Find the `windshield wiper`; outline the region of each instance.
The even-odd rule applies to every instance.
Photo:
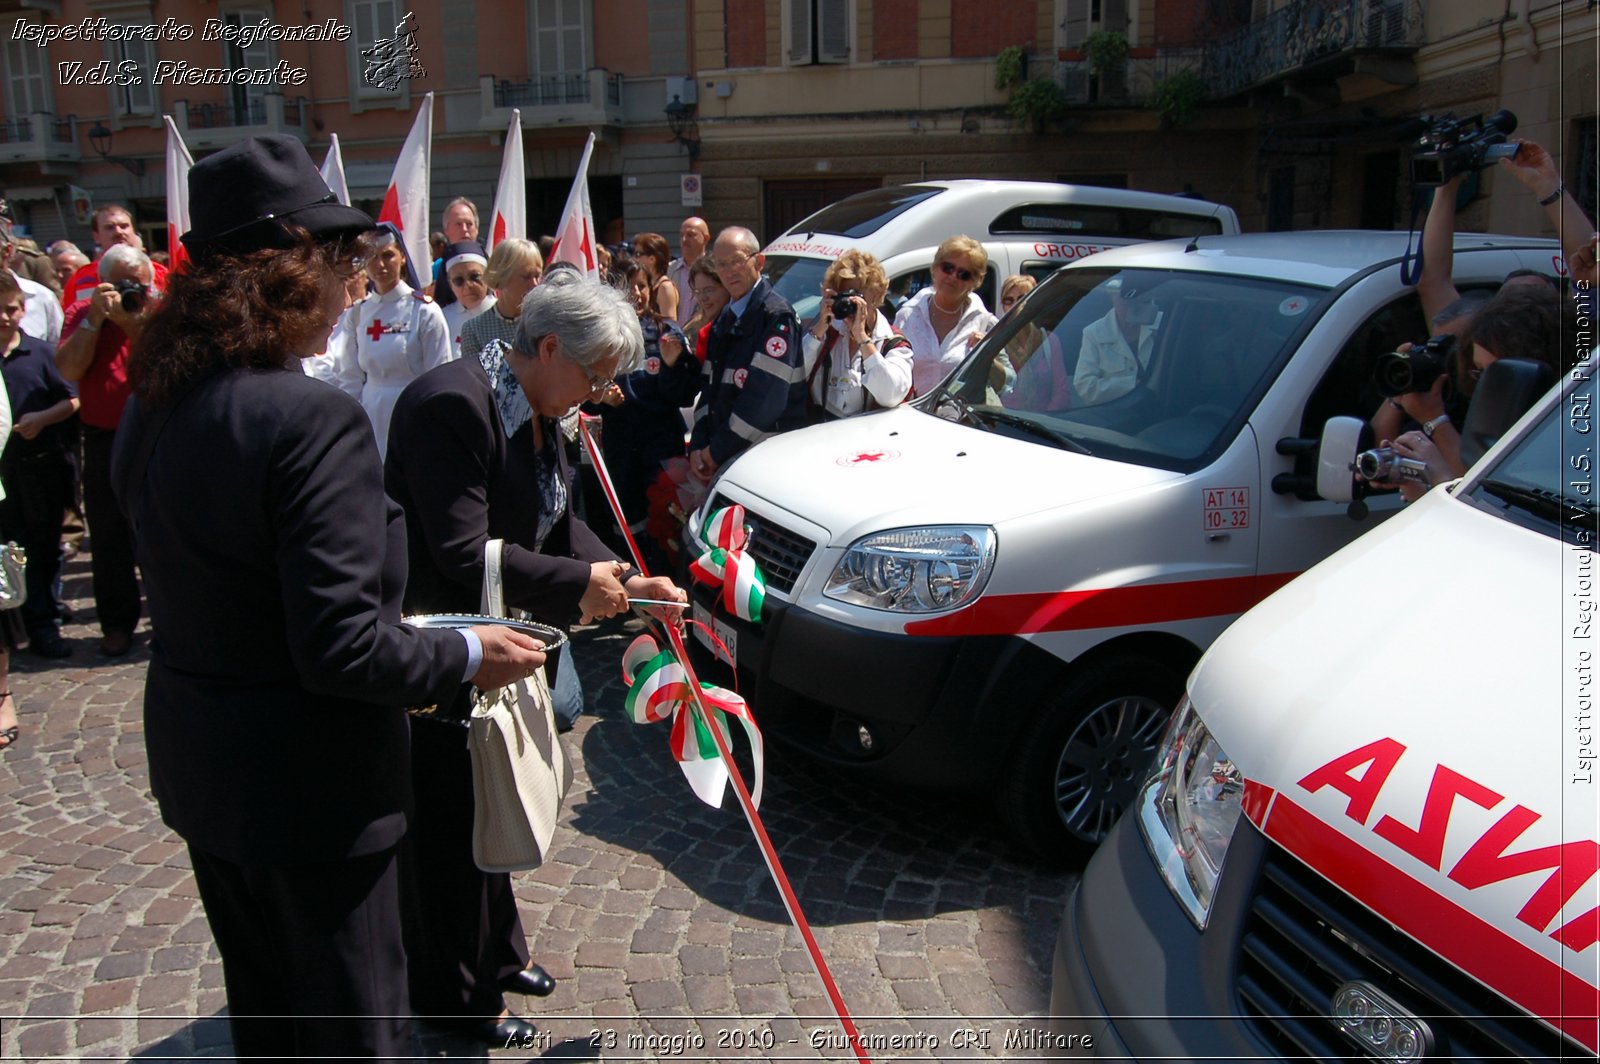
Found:
[[[1559,493],[1548,489],[1532,488],[1498,480],[1487,480],[1480,484],[1481,489],[1511,506],[1523,509],[1550,520],[1559,521],[1565,516],[1573,515],[1591,520],[1597,517],[1597,508],[1594,502]]]
[[[983,410],[972,410],[973,417],[985,417],[1004,424],[1021,428],[1030,433],[1049,440],[1064,449],[1089,456],[1092,452],[1082,444],[1060,432],[1031,419],[1000,409],[986,406]]]
[[[934,411],[936,416],[948,406],[954,406],[957,413],[956,422],[972,425],[984,431],[992,431],[991,427],[977,418],[968,402],[955,393],[948,393],[935,404]]]

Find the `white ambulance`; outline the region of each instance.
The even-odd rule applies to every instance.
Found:
[[[1016,834],[1046,854],[1099,841],[1136,794],[1190,670],[1204,648],[1239,614],[1400,507],[1393,493],[1367,499],[1364,520],[1316,493],[1316,450],[1325,422],[1337,415],[1370,416],[1381,401],[1369,385],[1377,356],[1428,336],[1414,293],[1401,280],[1405,233],[1320,232],[1206,237],[1112,249],[1058,271],[997,325],[948,381],[912,405],[783,434],[754,446],[723,469],[686,537],[691,558],[705,549],[698,530],[708,512],[735,502],[746,509],[753,557],[767,578],[767,612],[759,625],[726,614],[709,588],[693,589],[696,614],[722,637],[768,739],[815,755],[842,771],[899,785],[961,790],[972,803],[994,802]],[[1455,241],[1454,278],[1463,289],[1494,287],[1514,268],[1551,269],[1554,241],[1464,234]],[[1140,364],[1119,374],[1098,345],[1116,299],[1138,304]],[[1024,368],[997,391],[991,365],[1002,352]],[[1375,618],[1406,604],[1375,595]]]
[[[1152,240],[1239,233],[1237,215],[1231,208],[1195,198],[1129,190],[1029,181],[954,180],[926,182],[871,190],[845,198],[800,221],[766,248],[766,275],[804,321],[818,313],[822,278],[828,266],[847,250],[858,249],[875,255],[890,279],[889,301],[895,307],[930,284],[934,253],[944,239],[965,234],[983,244],[991,264],[978,293],[990,310],[998,313],[999,285],[1008,275],[1028,274],[1041,279],[1061,266],[1111,247]]]
[[[1600,788],[1596,787],[1596,436],[1592,355],[1453,486],[1435,488],[1403,513],[1287,586],[1233,624],[1199,661],[1149,782],[1092,860],[1068,904],[1057,946],[1051,1009],[1060,1045],[1091,1039],[1097,1056],[1145,1059],[1593,1060],[1600,1047]]]

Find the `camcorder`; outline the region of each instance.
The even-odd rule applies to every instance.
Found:
[[[1356,455],[1352,468],[1368,481],[1396,482],[1406,480],[1428,483],[1425,462],[1404,457],[1391,447],[1380,447],[1361,452]]]
[[[1507,137],[1517,127],[1517,118],[1511,111],[1502,109],[1485,119],[1481,114],[1460,120],[1450,113],[1440,117],[1424,116],[1421,120],[1429,125],[1418,142],[1418,148],[1411,161],[1412,184],[1421,187],[1438,187],[1459,174],[1489,165],[1501,158],[1512,158],[1520,146],[1520,141],[1508,141]]]
[[[1381,396],[1388,398],[1429,390],[1440,376],[1447,372],[1455,350],[1456,338],[1453,334],[1439,334],[1405,352],[1395,351],[1380,355],[1374,368],[1374,382]]]
[[[860,291],[853,289],[837,294],[833,300],[831,309],[834,317],[842,319],[846,319],[854,316],[856,312],[856,304],[852,302],[852,297],[859,297],[863,295]]]
[[[124,311],[131,313],[136,313],[143,307],[148,293],[145,285],[139,281],[127,279],[116,282],[116,289],[120,296],[121,305]]]

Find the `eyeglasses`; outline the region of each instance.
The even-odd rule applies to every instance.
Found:
[[[1014,305],[1020,297],[1014,296],[1003,296],[1000,301],[1002,308],[1008,308]]]
[[[716,287],[695,288],[691,290],[697,302],[705,302],[716,299],[725,294],[725,290]]]
[[[589,385],[589,396],[597,398],[602,395],[614,382],[612,378],[592,373],[588,367],[578,364],[588,381]]]
[[[947,276],[954,276],[964,283],[972,281],[975,275],[972,271],[958,267],[948,260],[939,262],[939,270]]]
[[[742,253],[737,259],[728,259],[714,258],[711,260],[713,266],[717,271],[732,270],[736,269],[745,262],[751,259],[754,255]]]
[[[457,287],[461,287],[469,284],[480,285],[484,283],[484,277],[482,273],[472,273],[468,274],[454,276],[450,278],[450,285]]]

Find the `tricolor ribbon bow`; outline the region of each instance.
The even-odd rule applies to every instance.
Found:
[[[641,635],[625,650],[622,675],[629,687],[625,705],[632,720],[640,725],[671,719],[670,746],[695,795],[714,808],[719,808],[729,776],[706,724],[688,703],[691,696],[687,672],[670,649],[660,649],[650,635]],[[737,693],[702,682],[700,698],[708,719],[719,729],[726,744],[730,738],[725,716],[735,716],[743,726],[751,747],[754,770],[753,804],[758,808],[763,786],[764,762],[762,738],[746,703]]]
[[[714,586],[721,584],[723,602],[729,612],[742,619],[759,624],[765,595],[765,581],[754,560],[747,552],[749,531],[745,524],[745,509],[738,504],[712,511],[705,522],[701,537],[708,545],[707,550],[689,566],[691,575],[699,582]]]

